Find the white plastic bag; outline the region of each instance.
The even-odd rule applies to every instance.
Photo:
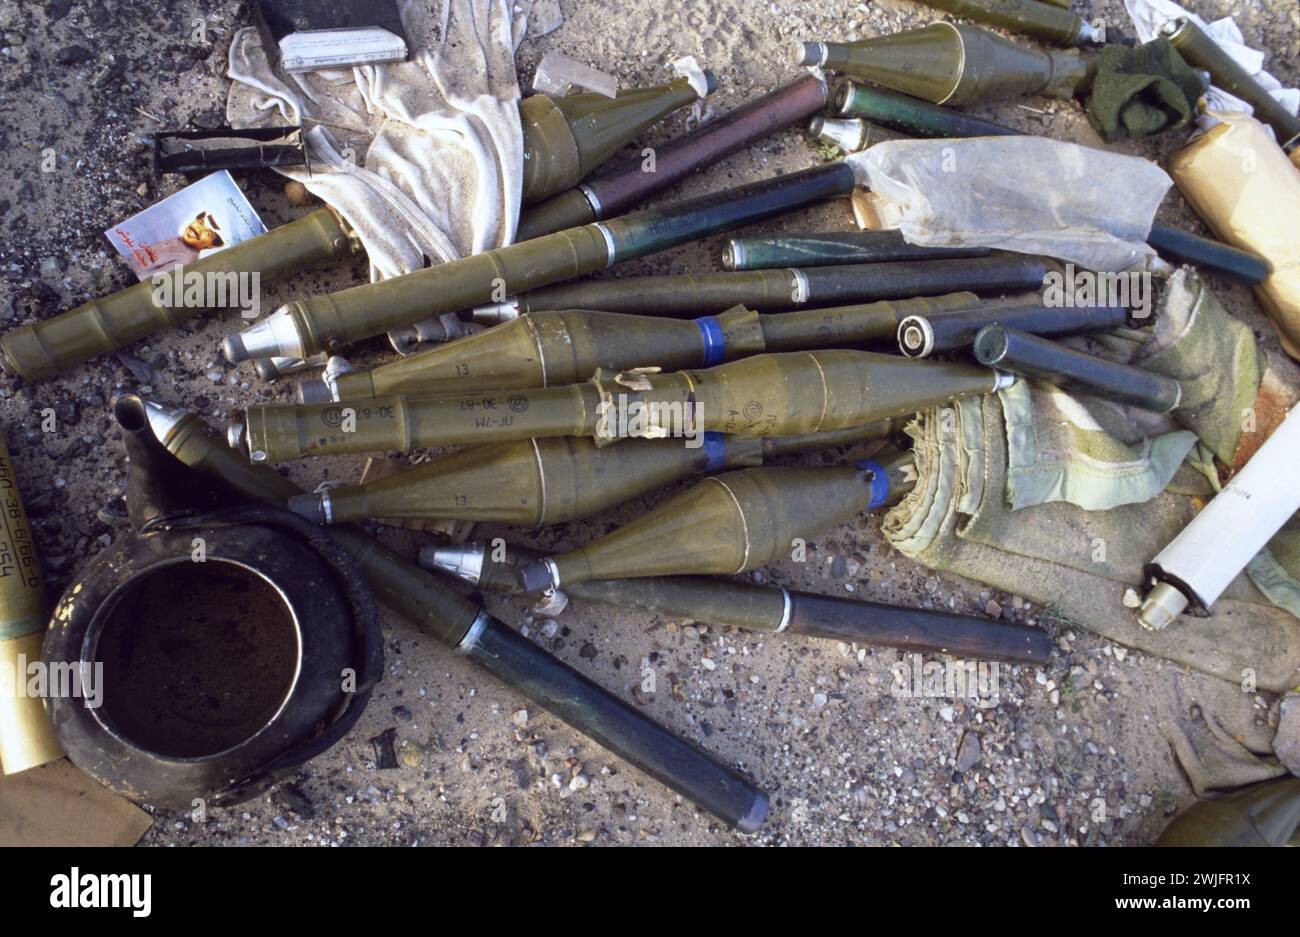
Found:
[[[908,242],[928,246],[980,246],[1053,257],[1096,271],[1143,270],[1156,256],[1145,242],[1157,208],[1173,181],[1158,165],[1138,157],[1032,136],[992,137],[887,141],[846,158],[853,165],[859,184],[868,188],[867,203],[875,217],[870,226],[900,229]]]

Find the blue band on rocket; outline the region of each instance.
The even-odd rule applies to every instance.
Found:
[[[710,316],[694,319],[703,337],[704,353],[703,367],[712,367],[723,362],[725,354],[725,337],[721,326],[716,317]]]
[[[866,460],[856,464],[859,468],[873,473],[871,484],[871,500],[868,508],[873,509],[884,505],[889,497],[891,487],[887,470],[879,463],[874,460]]]
[[[705,472],[715,472],[725,467],[725,443],[724,434],[712,431],[703,433],[703,449],[707,459]]]

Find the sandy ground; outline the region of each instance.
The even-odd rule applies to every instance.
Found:
[[[1159,727],[1162,704],[1197,697],[1207,680],[1161,660],[1113,647],[1011,596],[918,567],[888,549],[872,516],[818,538],[807,562],[768,569],[766,576],[801,588],[1008,618],[1050,630],[1058,649],[1044,669],[1003,668],[996,705],[983,708],[955,699],[900,699],[889,692],[899,652],[776,637],[592,608],[570,608],[554,626],[533,619],[522,601],[489,600],[490,608],[579,670],[756,778],[774,796],[771,820],[755,837],[740,837],[474,667],[387,615],[387,675],[355,731],[277,792],[202,820],[161,810],[145,841],[154,844],[568,844],[1142,844],[1192,797]],[[223,122],[225,53],[234,30],[248,21],[245,4],[220,0],[177,0],[160,6],[105,0],[3,3],[0,9],[0,326],[60,311],[132,280],[100,232],[180,186],[151,181],[146,140],[155,130]],[[137,391],[222,421],[233,407],[288,398],[289,385],[259,386],[251,370],[221,363],[216,346],[231,324],[214,320],[188,326],[34,388],[7,377],[0,388],[0,411],[54,595],[117,531],[95,519],[97,508],[124,491],[124,465],[105,405],[120,392]],[[709,107],[724,111],[793,76],[788,50],[794,40],[859,37],[924,24],[940,15],[910,0],[797,2],[561,1],[565,25],[520,50],[521,84],[548,50],[563,51],[634,84],[658,81],[671,58],[694,53],[723,80]],[[1268,50],[1270,69],[1292,85],[1300,78],[1300,14],[1289,0],[1252,4],[1193,2],[1207,19],[1232,12],[1253,45]],[[816,164],[820,157],[801,131],[788,130],[700,175],[676,191],[687,196]],[[1075,105],[1034,100],[975,112],[1067,140],[1097,141]],[[520,542],[572,545],[639,513],[657,495],[539,536],[506,532]],[[716,240],[625,265],[625,274],[719,270]],[[263,296],[264,307],[361,281],[361,264],[295,278]],[[249,177],[248,196],[270,226],[297,217],[274,175]],[[853,223],[847,205],[837,203],[762,226],[771,231],[845,230]],[[337,458],[293,465],[290,474],[304,484],[357,477],[361,459]],[[1232,309],[1272,343],[1268,328],[1245,289],[1213,283]],[[378,771],[370,739],[396,728],[400,767]],[[1176,194],[1169,195],[1162,218],[1205,233]],[[1119,2],[1084,5],[1091,15],[1128,25]],[[1168,138],[1120,148],[1154,158],[1178,145]],[[1253,719],[1261,733],[1275,717],[1275,700],[1260,696]],[[651,145],[682,132],[678,116],[646,136]],[[417,536],[390,530],[393,545],[413,550]],[[646,667],[656,673],[656,693],[639,692]],[[58,415],[55,433],[40,429],[46,407]],[[203,18],[205,40],[195,42],[195,18]]]

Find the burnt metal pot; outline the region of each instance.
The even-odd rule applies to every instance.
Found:
[[[52,724],[72,762],[107,786],[134,800],[167,807],[226,806],[255,796],[342,738],[359,717],[383,668],[374,597],[352,560],[319,528],[276,506],[213,507],[225,499],[153,440],[137,401],[124,398],[113,408],[131,458],[128,500],[133,527],[83,569],[56,606],[44,646],[44,662],[80,673],[82,691],[78,696],[51,694],[47,703]]]

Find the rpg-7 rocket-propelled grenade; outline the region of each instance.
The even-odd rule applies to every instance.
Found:
[[[673,439],[638,439],[604,450],[587,437],[545,438],[470,447],[399,473],[367,483],[336,487],[291,498],[289,508],[316,523],[334,524],[366,519],[430,519],[496,522],[537,527],[580,519],[690,476],[762,464],[775,455],[854,442],[889,435],[896,422],[887,420],[847,430],[772,439],[705,433],[702,446],[690,448]]]
[[[309,405],[267,405],[248,408],[243,421],[231,424],[228,439],[255,461],[282,461],[312,455],[383,451],[564,436],[589,436],[602,445],[633,437],[680,437],[683,445],[702,445],[704,432],[764,436],[784,436],[853,428],[1006,386],[1014,379],[1007,374],[979,366],[918,360],[846,349],[756,355],[708,369],[662,373],[654,369],[617,372],[598,371],[589,383],[446,397],[385,397],[362,401]]]
[[[582,382],[600,368],[624,371],[651,361],[664,370],[705,367],[763,352],[858,344],[882,338],[883,322],[895,323],[904,317],[978,305],[978,297],[971,292],[823,310],[812,309],[764,316],[743,307],[689,321],[616,313],[575,310],[533,313],[503,323],[453,343],[364,371],[353,371],[342,358],[333,357],[322,378],[299,384],[298,400],[304,404],[395,395],[443,395],[504,388],[547,387]]]
[[[562,589],[569,598],[657,615],[737,627],[764,633],[797,635],[844,642],[894,647],[917,652],[939,652],[976,660],[1001,660],[1034,664],[1046,662],[1053,646],[1049,635],[1038,629],[969,615],[897,606],[738,581],[692,576],[570,582]],[[420,550],[420,565],[450,574],[484,589],[518,593],[518,567],[543,558],[543,554],[514,545],[505,548],[499,560],[483,541],[450,545],[427,545]]]
[[[827,82],[821,75],[808,74],[719,116],[654,150],[653,172],[647,172],[646,156],[640,153],[604,169],[576,186],[524,210],[518,227],[517,240],[524,241],[622,214],[702,167],[709,166],[752,143],[823,109],[827,99]]]

